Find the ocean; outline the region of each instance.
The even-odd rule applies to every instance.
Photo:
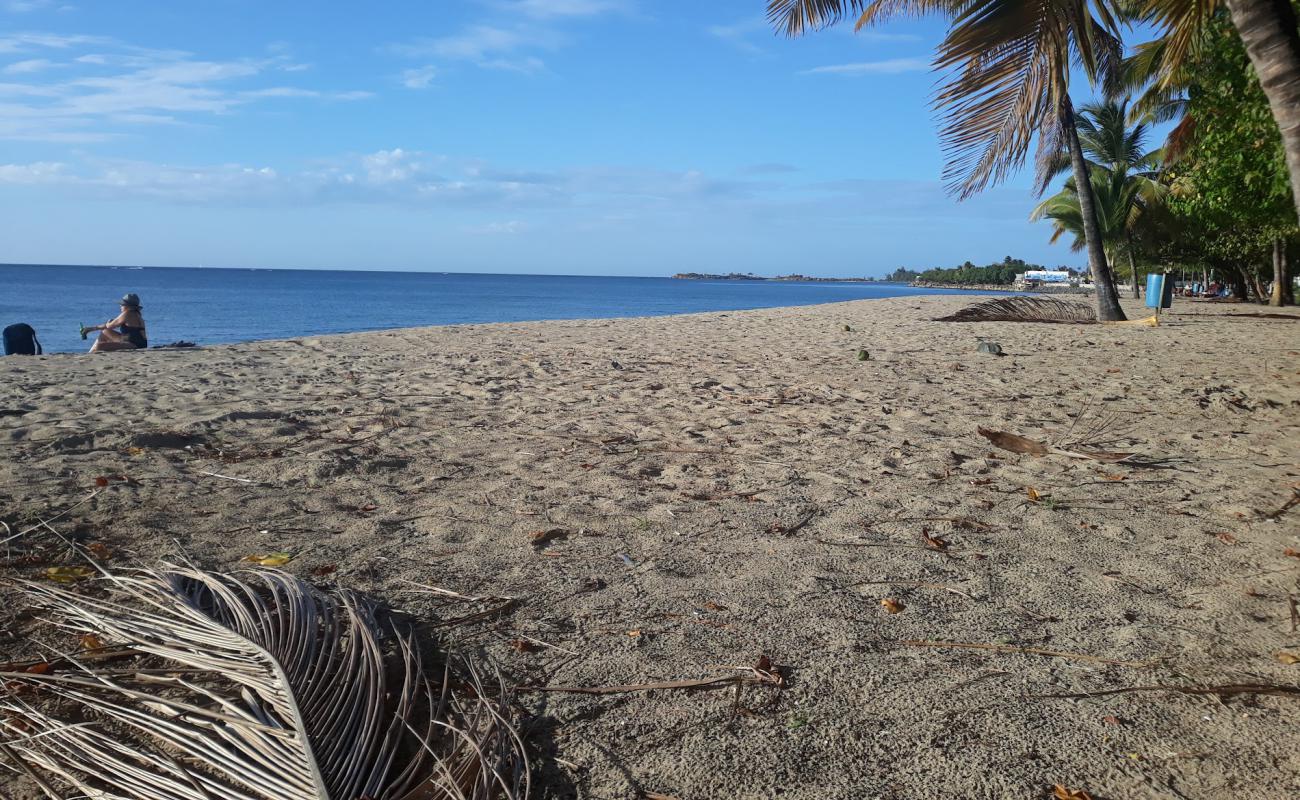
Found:
[[[151,346],[185,339],[201,345],[418,326],[517,321],[644,316],[765,308],[911,295],[961,293],[951,290],[914,288],[903,284],[687,280],[660,278],[354,271],[263,270],[207,268],[133,268],[86,266],[0,265],[0,327],[16,322],[32,324],[46,352],[82,352],[90,346],[78,334],[79,324],[101,324],[118,314],[117,299],[127,292],[140,294]]]

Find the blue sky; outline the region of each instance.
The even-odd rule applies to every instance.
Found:
[[[942,28],[935,21],[907,22],[856,35],[846,26],[793,41],[775,36],[763,20],[764,0],[399,0],[368,4],[291,0],[0,0],[0,262],[127,264],[652,275],[691,270],[846,276],[999,259],[1008,254],[1048,264],[1081,264],[1065,245],[1050,246],[1046,224],[1029,224],[1028,174],[961,204],[943,193],[937,133],[927,103],[935,83],[927,61]]]

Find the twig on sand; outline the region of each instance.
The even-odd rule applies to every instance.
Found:
[[[516,690],[524,692],[548,692],[599,695],[616,694],[658,690],[698,690],[753,685],[781,688],[786,684],[782,674],[769,666],[761,665],[754,667],[737,668],[741,674],[699,679],[689,679],[636,684],[594,687],[568,686],[521,686]]]
[[[1287,600],[1289,609],[1291,626],[1291,632],[1294,633],[1300,630],[1300,597],[1294,594],[1288,593]]]
[[[246,484],[254,484],[258,481],[242,478],[234,477],[209,471],[201,471],[198,473],[205,475]]]
[[[898,640],[898,644],[919,647],[946,649],[974,649],[1013,654],[1035,655],[1119,666],[1139,668],[1151,666],[1154,662],[1139,662],[1110,659],[1091,655],[1004,644],[957,642],[930,640]]]
[[[1264,515],[1264,519],[1277,520],[1288,511],[1300,503],[1300,488],[1294,488],[1292,496],[1277,510]]]
[[[1209,695],[1225,698],[1241,695],[1265,695],[1300,696],[1300,686],[1276,684],[1228,684],[1199,687],[1186,687],[1156,684],[1158,685],[1144,685],[1086,692],[1028,695],[1032,699],[1076,699],[1105,696],[1128,693],[1162,691],[1193,695]]]
[[[61,512],[48,519],[43,519],[39,522],[14,534],[8,536],[4,539],[0,540],[0,544],[4,544],[14,539],[18,538],[65,516],[73,510],[97,496],[103,490],[97,489]],[[8,530],[7,524],[5,529]]]
[[[871,585],[892,585],[934,589],[945,591],[974,601],[978,599],[967,593],[953,587],[942,584],[907,580],[872,580],[868,581],[861,581],[850,585],[852,586]]]

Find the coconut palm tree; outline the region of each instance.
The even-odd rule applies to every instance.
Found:
[[[1145,149],[1150,128],[1145,122],[1129,126],[1128,100],[1111,100],[1082,106],[1077,116],[1078,139],[1086,158],[1095,200],[1100,240],[1112,273],[1115,269],[1115,256],[1121,248],[1128,256],[1134,298],[1139,296],[1137,267],[1131,233],[1145,212],[1164,197],[1167,188],[1158,180],[1161,151]],[[1076,183],[1072,177],[1058,194],[1046,200],[1033,210],[1030,219],[1052,218],[1058,224],[1051,241],[1055,241],[1067,230],[1076,234],[1075,251],[1083,249],[1082,222]],[[1063,152],[1047,165],[1053,177],[1071,169],[1068,154]]]
[[[1090,171],[1090,175],[1100,238],[1110,267],[1114,272],[1116,258],[1121,250],[1127,253],[1132,276],[1134,297],[1138,296],[1138,278],[1131,233],[1145,212],[1145,205],[1142,199],[1144,184],[1143,179],[1094,164]],[[1061,191],[1041,202],[1031,213],[1031,222],[1046,218],[1053,221],[1054,230],[1050,241],[1054,243],[1067,233],[1075,235],[1071,249],[1076,252],[1084,250],[1086,245],[1078,193],[1073,177],[1066,181]]]
[[[952,191],[965,199],[1023,166],[1033,137],[1039,136],[1040,165],[1055,164],[1058,153],[1067,152],[1074,172],[1091,273],[1097,290],[1098,315],[1101,320],[1125,319],[1102,244],[1084,155],[1077,132],[1075,114],[1069,95],[1070,69],[1077,66],[1094,82],[1116,71],[1121,59],[1117,17],[1109,0],[1047,0],[1032,4],[1011,0],[768,0],[769,19],[791,37],[834,24],[850,13],[858,15],[857,30],[895,17],[934,14],[948,18],[949,29],[936,54],[934,66],[948,75],[934,102],[942,117],[942,142],[948,160],[943,174]],[[1050,179],[1040,170],[1040,192]]]
[[[1281,133],[1294,202],[1300,216],[1300,26],[1291,0],[1224,0],[1234,27],[1242,40]],[[1161,84],[1168,85],[1176,81],[1187,57],[1195,45],[1205,24],[1219,7],[1218,0],[1144,0],[1143,16],[1162,28],[1164,33],[1160,62]]]

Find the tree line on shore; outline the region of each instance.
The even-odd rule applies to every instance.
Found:
[[[1036,191],[1041,195],[1064,175],[1060,189],[1034,207],[1030,218],[1051,221],[1053,241],[1064,237],[1087,256],[1101,320],[1123,320],[1114,276],[1121,271],[1132,279],[1135,295],[1144,273],[1176,270],[1214,277],[1240,298],[1281,305],[1294,302],[1292,267],[1300,253],[1300,28],[1295,0],[906,0],[768,0],[769,19],[790,37],[832,25],[853,14],[857,30],[899,17],[934,15],[948,20],[948,31],[935,53],[934,66],[943,76],[934,101],[940,121],[947,187],[961,199],[968,198],[1022,168],[1035,145]],[[1073,75],[1084,76],[1093,100],[1076,107],[1070,83]],[[1127,47],[1122,36],[1135,30],[1156,30],[1156,38]],[[1162,146],[1150,147],[1152,125],[1173,124]],[[945,282],[958,283],[983,268],[958,268]]]
[[[1068,267],[1050,267],[1029,263],[1023,260],[1006,256],[1003,261],[980,267],[969,261],[955,268],[934,268],[918,271],[900,267],[885,277],[886,281],[911,283],[919,281],[932,283],[962,285],[1009,285],[1013,283],[1017,274],[1033,270],[1068,270]]]

